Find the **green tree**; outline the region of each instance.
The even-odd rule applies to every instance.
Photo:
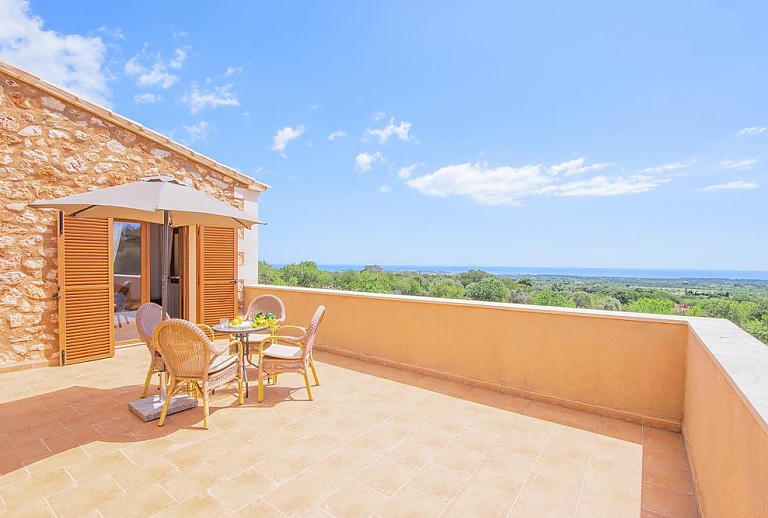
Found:
[[[428,291],[429,296],[439,298],[460,299],[464,299],[465,291],[462,286],[439,281],[431,284]]]
[[[475,283],[487,278],[496,278],[495,276],[489,273],[482,270],[475,269],[460,273],[457,276],[462,285],[466,287],[471,284]]]
[[[761,319],[755,319],[748,321],[744,329],[765,344],[768,344],[768,315],[764,315]]]
[[[554,291],[551,289],[546,289],[532,293],[529,300],[531,304],[536,305],[560,307],[575,307],[575,304],[571,298],[566,294]]]
[[[529,304],[529,295],[524,289],[519,289],[511,293],[510,302],[517,304]]]
[[[385,276],[367,271],[360,272],[358,279],[358,290],[363,292],[376,293],[392,293],[392,287]]]
[[[519,284],[532,288],[533,286],[533,280],[529,277],[521,277],[518,281]]]
[[[669,299],[643,297],[629,303],[625,306],[625,310],[631,312],[658,314],[675,314],[674,302]]]
[[[259,261],[258,275],[259,283],[267,285],[283,285],[284,283],[280,269],[275,268],[265,261]]]
[[[572,297],[571,297],[576,307],[581,308],[588,308],[592,306],[592,303],[590,294],[583,291],[573,292]]]
[[[309,261],[305,261],[300,263],[287,265],[282,268],[283,277],[287,284],[291,286],[296,286],[314,288],[322,288],[328,286],[331,280],[329,273],[318,269],[316,263]]]
[[[622,308],[621,302],[617,299],[609,296],[602,299],[595,305],[596,310],[597,309],[613,311],[620,311]]]
[[[332,286],[336,289],[348,291],[359,291],[359,272],[352,270],[345,271],[337,272],[332,276],[331,282]]]
[[[466,287],[465,293],[468,298],[475,300],[480,300],[496,302],[508,302],[510,298],[510,293],[502,281],[498,278],[494,276],[490,276],[469,284]]]

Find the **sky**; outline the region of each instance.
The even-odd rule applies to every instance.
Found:
[[[621,268],[736,269],[768,270],[768,1],[531,2],[515,1],[259,2],[232,0],[228,2],[0,0],[0,58],[113,110],[272,187],[259,198],[261,258],[272,263],[459,265]]]

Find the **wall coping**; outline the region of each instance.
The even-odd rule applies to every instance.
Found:
[[[521,304],[501,303],[469,300],[449,299],[419,296],[384,294],[327,289],[310,288],[256,284],[246,284],[244,288],[266,289],[278,291],[303,291],[334,296],[354,297],[376,299],[398,300],[408,303],[491,308],[498,310],[534,313],[550,313],[595,318],[603,318],[683,325],[692,317],[647,314],[615,311],[575,308],[565,308],[550,306],[541,306]]]
[[[768,432],[768,347],[727,319],[687,317],[690,330],[694,333],[704,346],[705,350],[720,367],[743,400],[745,405],[753,412],[765,431]]]

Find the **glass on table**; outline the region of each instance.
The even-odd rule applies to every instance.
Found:
[[[230,327],[230,320],[226,318],[222,318],[219,323],[221,327],[226,328]]]

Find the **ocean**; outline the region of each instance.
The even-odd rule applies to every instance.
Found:
[[[667,269],[609,268],[540,267],[494,266],[451,266],[429,265],[381,265],[384,270],[389,272],[414,271],[425,273],[459,273],[474,269],[480,269],[496,275],[525,276],[567,276],[590,277],[639,278],[650,279],[699,279],[703,278],[714,279],[745,280],[768,280],[768,270],[701,270]],[[328,271],[362,270],[365,265],[340,264],[317,264],[320,269]],[[284,265],[273,265],[279,267]]]

